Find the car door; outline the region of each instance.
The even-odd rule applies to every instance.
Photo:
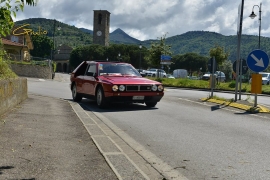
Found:
[[[74,80],[76,84],[77,92],[79,93],[83,93],[83,87],[82,89],[84,79],[84,75],[88,65],[86,62],[84,62],[80,64],[76,69],[74,73],[74,78],[75,76]]]
[[[95,95],[94,86],[95,88],[96,81],[96,77],[95,79],[96,73],[96,65],[94,62],[93,64],[89,64],[85,73],[83,83],[83,93],[89,95]]]

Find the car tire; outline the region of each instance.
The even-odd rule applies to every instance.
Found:
[[[72,97],[75,102],[80,102],[82,100],[82,96],[77,92],[77,88],[75,84],[72,86]]]
[[[158,102],[145,102],[146,106],[149,107],[155,107],[157,103]]]
[[[100,108],[104,108],[108,106],[108,104],[105,97],[104,92],[102,87],[99,87],[97,90],[96,94],[96,98],[97,106]]]
[[[155,73],[154,75],[153,73],[152,77],[156,77]]]

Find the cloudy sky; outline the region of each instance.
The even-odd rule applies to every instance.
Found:
[[[61,22],[81,28],[85,28],[93,30],[93,10],[106,10],[110,12],[110,32],[112,32],[119,27],[128,34],[133,37],[140,40],[157,39],[167,33],[166,37],[180,35],[189,31],[207,31],[216,32],[225,35],[236,35],[237,29],[238,8],[242,0],[38,0],[37,7],[25,7],[24,12],[18,12],[15,21],[31,18],[40,18],[55,19]],[[261,23],[261,36],[270,37],[270,0],[263,0],[259,1],[249,0],[245,0],[244,4],[243,27],[242,34],[255,35],[259,35],[259,8],[261,2],[262,18]],[[257,16],[254,20],[249,17],[251,13],[254,6],[254,12]]]

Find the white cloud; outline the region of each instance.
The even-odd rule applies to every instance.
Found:
[[[20,20],[30,18],[40,18],[55,19],[67,24],[89,29],[93,30],[93,10],[108,10],[111,14],[110,31],[120,28],[133,37],[142,40],[151,39],[155,39],[162,36],[163,34],[168,33],[167,37],[183,34],[189,31],[194,31],[198,30],[218,32],[224,35],[235,35],[237,27],[238,6],[242,0],[155,0],[98,0],[80,0],[76,1],[72,0],[39,0],[37,7],[25,7],[25,12],[18,12],[16,20]],[[247,0],[244,5],[243,26],[242,34],[258,35],[258,18],[253,20],[248,17],[251,12],[253,7],[256,3]],[[270,37],[268,18],[270,15],[270,0],[262,0],[262,25],[261,36]],[[259,8],[255,6],[254,13],[259,14]]]

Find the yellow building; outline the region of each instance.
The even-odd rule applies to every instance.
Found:
[[[14,27],[11,32],[11,34],[3,38],[2,37],[2,41],[4,49],[9,57],[13,60],[17,60],[22,61],[20,60],[29,61],[30,59],[30,50],[34,49],[33,44],[31,38],[31,37],[29,34],[25,33],[23,29],[18,29],[15,35],[14,30],[17,28],[15,27]]]

